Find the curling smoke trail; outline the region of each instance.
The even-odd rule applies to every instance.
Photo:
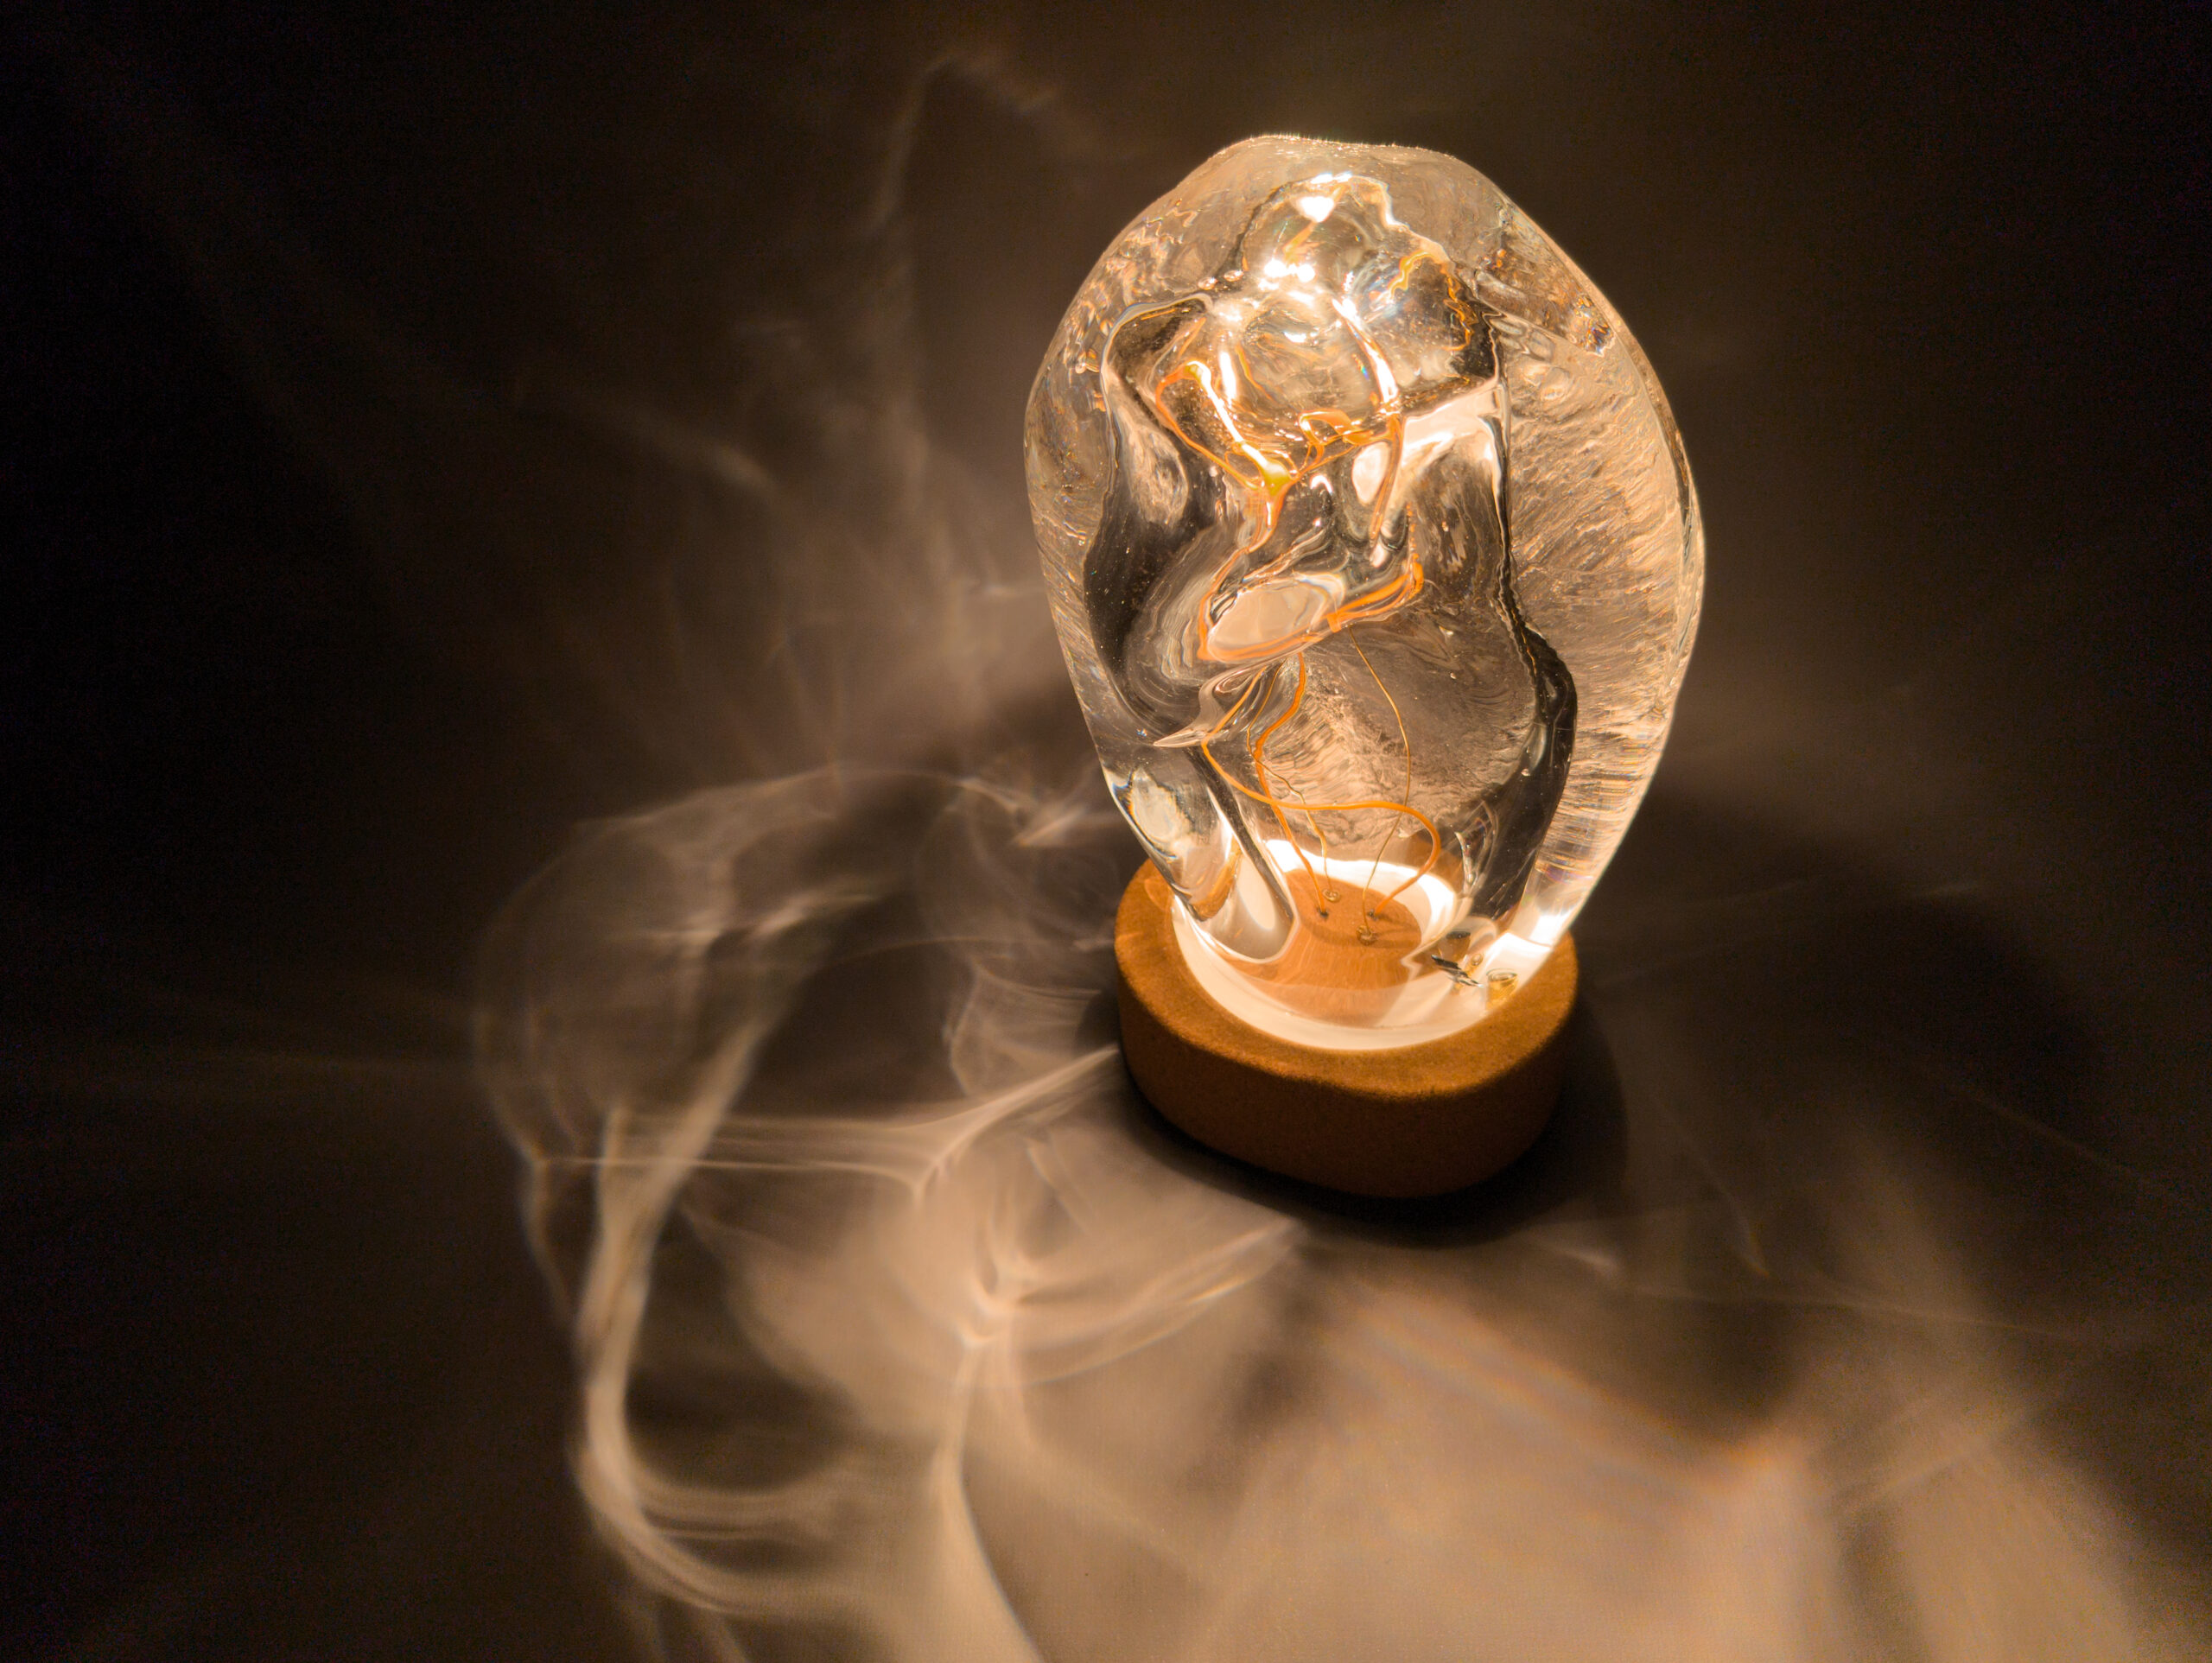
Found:
[[[1346,1217],[1221,1171],[1159,1133],[1133,1100],[1111,1042],[1109,919],[1134,848],[1109,810],[1049,651],[1025,547],[924,436],[896,179],[866,223],[880,277],[850,395],[794,358],[776,373],[787,405],[817,411],[821,446],[779,470],[733,441],[597,400],[574,408],[740,502],[766,562],[747,582],[776,600],[748,731],[770,736],[754,780],[594,828],[512,904],[488,941],[478,1032],[481,1073],[528,1165],[532,1235],[570,1318],[581,1387],[576,1472],[595,1520],[645,1592],[643,1629],[661,1656],[1184,1663],[1365,1660],[2076,1660],[2201,1655],[2206,1631],[2167,1561],[2048,1430],[2072,1357],[2116,1343],[2094,1317],[1998,1294],[1974,1255],[1993,1197],[1919,1139],[1932,1104],[1923,1082],[1866,1060],[1833,1005],[1772,1008],[1745,1031],[1791,1031],[1797,1065],[1736,1045],[1710,1012],[1772,997],[1764,938],[1726,900],[1669,915],[1617,964],[1700,953],[1662,978],[1593,966],[1592,1028],[1543,1177],[1452,1211]],[[775,762],[785,732],[810,765]]]
[[[583,1389],[579,1476],[604,1526],[652,1587],[733,1619],[874,1632],[897,1655],[1025,1659],[1037,1654],[1001,1596],[966,1501],[967,1436],[981,1398],[1015,1414],[1032,1384],[1103,1366],[1173,1334],[1266,1274],[1290,1249],[1294,1227],[1267,1209],[1193,1188],[1128,1143],[1115,1053],[1084,1027],[1097,990],[1097,942],[1071,943],[1070,898],[1098,898],[1103,803],[990,784],[818,775],[710,794],[595,834],[524,896],[495,939],[483,1053],[497,1098],[533,1161],[533,1215],[549,1266],[571,1286]],[[714,1370],[693,1316],[662,1310],[653,1278],[675,1232],[714,1256],[734,1324],[721,1342],[834,1411],[836,1427],[794,1476],[759,1486],[713,1483],[654,1457],[632,1425],[639,1377],[656,1345],[685,1349],[684,1368]],[[855,959],[889,955],[967,987],[950,1025],[945,1099],[906,1102],[843,1089],[756,1110],[763,1050],[783,1020],[812,1021],[832,1056],[871,1055],[879,1086],[929,1077],[921,1060],[885,1055],[880,1003],[842,999],[838,985]],[[1032,904],[934,921],[922,939],[896,922],[915,814],[933,818],[924,864]],[[798,1012],[812,986],[826,1009]]]
[[[642,1590],[642,1628],[662,1656],[1056,1663],[1636,1659],[2059,1662],[2212,1655],[2183,1553],[2155,1535],[2152,1449],[2200,1466],[2202,1297],[2101,1274],[2091,1236],[2147,1259],[2202,1219],[1986,1082],[1977,1035],[1926,1016],[1974,977],[1920,974],[1954,931],[1820,870],[1752,893],[1686,901],[1618,873],[1584,927],[1592,1023],[1555,1137],[1499,1190],[1442,1211],[1345,1216],[1224,1171],[1167,1140],[1133,1102],[1112,1046],[1106,928],[1135,849],[1110,814],[1053,653],[1017,496],[978,491],[931,441],[903,169],[925,143],[929,92],[767,109],[756,129],[712,125],[753,100],[664,98],[595,162],[660,220],[552,221],[521,248],[512,203],[459,194],[391,243],[486,239],[454,268],[577,272],[579,241],[632,239],[678,269],[706,219],[725,226],[715,258],[755,260],[741,316],[687,311],[723,274],[639,298],[634,261],[537,310],[575,329],[536,355],[503,337],[442,352],[390,327],[394,308],[339,280],[89,24],[83,93],[134,158],[244,371],[351,503],[419,613],[465,612],[471,573],[575,661],[523,676],[544,687],[578,670],[671,772],[750,781],[591,828],[510,905],[487,940],[477,1027],[480,1073],[527,1165],[531,1231],[571,1326],[580,1387],[575,1469],[594,1519]],[[1755,870],[1776,855],[1729,818],[1726,772],[1665,831],[1666,774],[1637,836],[1693,845],[1699,872]],[[2100,1468],[2083,1428],[2130,1406],[2077,1399],[2134,1365],[2183,1384],[2179,1414],[2145,1388],[2141,1448]],[[699,159],[772,153],[804,175],[710,216],[734,180]],[[944,62],[1027,121],[1065,121],[1048,92]],[[516,145],[530,197],[554,169]]]
[[[2005,1341],[2082,1342],[1993,1309],[1956,1270],[1916,1190],[1845,1113],[1803,1134],[1827,1151],[1826,1208],[1790,1217],[1780,1174],[1710,1148],[1726,1120],[1635,1126],[1620,1179],[1486,1241],[1426,1242],[1240,1197],[1145,1133],[1097,1017],[1106,973],[1102,936],[1127,850],[1095,786],[1047,787],[1009,770],[969,778],[821,772],[709,793],[594,831],[518,899],[492,939],[481,1055],[496,1101],[531,1164],[532,1223],[549,1271],[569,1296],[582,1385],[578,1476],[601,1527],[663,1609],[653,1631],[668,1655],[975,1659],[1675,1658],[1759,1660],[2186,1657],[2202,1635],[2164,1598],[2154,1553],[2036,1429],[2044,1402],[2005,1372]]]

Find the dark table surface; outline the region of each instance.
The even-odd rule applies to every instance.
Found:
[[[2205,902],[2205,39],[2190,13],[1878,5],[1722,17],[1694,7],[1230,8],[49,8],[10,18],[4,105],[0,794],[0,1654],[81,1658],[2189,1658],[2209,1647]],[[1658,784],[1577,931],[1588,980],[1567,1099],[1529,1161],[1477,1193],[1420,1207],[1353,1207],[1214,1163],[1147,1118],[1114,1066],[1102,930],[1135,851],[1108,812],[1049,634],[1020,478],[1021,404],[1058,314],[1119,225],[1216,147],[1268,130],[1430,145],[1491,175],[1592,274],[1640,337],[1673,402],[1703,494],[1711,563],[1701,636]]]

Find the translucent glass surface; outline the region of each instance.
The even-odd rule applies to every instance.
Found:
[[[1582,904],[1625,828],[1656,765],[1695,630],[1703,561],[1696,498],[1672,417],[1647,362],[1608,303],[1543,234],[1484,177],[1446,156],[1268,136],[1223,151],[1142,215],[1109,248],[1069,309],[1033,386],[1027,429],[1030,494],[1057,629],[1115,800],[1179,898],[1178,933],[1204,986],[1246,1020],[1309,1044],[1347,1047],[1410,1044],[1471,1023],[1541,962]]]

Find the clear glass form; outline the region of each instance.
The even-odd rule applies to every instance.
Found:
[[[1669,411],[1643,357],[1602,296],[1490,182],[1451,158],[1416,150],[1266,137],[1224,150],[1126,230],[1101,260],[1065,319],[1033,390],[1027,436],[1031,496],[1057,628],[1115,800],[1178,897],[1176,931],[1199,984],[1235,1015],[1291,1040],[1344,1049],[1417,1044],[1471,1024],[1543,962],[1609,859],[1655,767],[1695,629],[1703,553],[1694,487]]]

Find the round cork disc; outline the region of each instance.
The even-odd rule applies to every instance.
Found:
[[[1215,1004],[1193,979],[1173,934],[1171,891],[1149,863],[1128,885],[1117,914],[1116,936],[1122,1040],[1128,1067],[1140,1089],[1165,1118],[1196,1139],[1229,1156],[1286,1176],[1363,1196],[1409,1197],[1449,1193],[1497,1173],[1529,1147],[1548,1120],[1561,1088],[1567,1025],[1578,987],[1577,962],[1571,939],[1564,938],[1529,980],[1472,1025],[1446,1038],[1392,1050],[1339,1051],[1303,1046],[1258,1031]]]

